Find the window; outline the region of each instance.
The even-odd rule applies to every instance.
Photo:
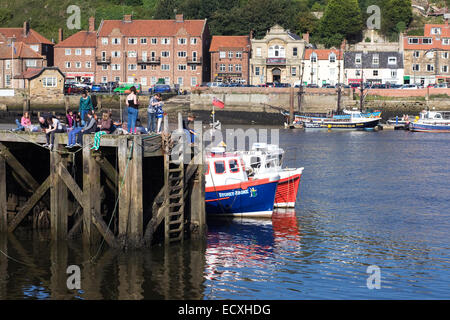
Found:
[[[8,71],[10,69],[11,65],[11,60],[6,60],[5,63],[5,67]]]
[[[226,58],[226,52],[222,51],[220,51],[219,54],[219,58],[222,59]]]
[[[355,76],[359,76],[357,77],[361,76],[361,71],[360,70],[356,70],[355,72]]]
[[[170,56],[170,52],[168,51],[162,51],[161,54],[162,57],[169,57]]]
[[[5,76],[5,85],[7,86],[11,86],[11,76],[12,75],[8,74],[6,75]]]
[[[43,87],[56,87],[57,85],[57,81],[56,77],[44,77],[42,80]]]
[[[152,85],[156,84],[157,80],[156,77],[153,76],[151,79],[151,85]]]
[[[120,64],[113,64],[112,66],[112,70],[120,70]]]
[[[85,49],[85,55],[91,55],[92,51],[91,49]]]
[[[39,50],[39,45],[30,45],[30,47],[33,51],[38,52]]]
[[[116,82],[120,82],[120,76],[115,76],[115,78],[114,78]]]
[[[197,38],[191,38],[191,45],[196,45],[197,43]]]
[[[423,38],[422,41],[423,44],[432,44],[432,38]]]
[[[418,64],[413,64],[412,69],[414,71],[420,71],[420,65]]]
[[[313,63],[317,62],[317,54],[313,52],[310,57],[310,61]]]
[[[441,34],[441,28],[435,27],[433,28],[431,28],[431,34],[433,35],[437,35]]]
[[[182,58],[187,56],[187,55],[186,51],[178,51],[177,54],[179,58]]]
[[[228,66],[228,70],[229,72],[233,72],[233,64],[229,64]]]
[[[197,65],[191,65],[190,67],[191,71],[196,71],[197,69]]]
[[[442,40],[442,44],[445,45],[449,45],[450,43],[450,38],[443,38]]]
[[[165,80],[165,84],[170,85],[170,77],[165,77],[164,80]]]
[[[357,64],[361,64],[362,59],[362,55],[360,54],[356,54],[355,59],[355,63]]]
[[[447,53],[449,52],[443,52],[442,55],[443,60],[444,59],[448,59],[449,54]]]
[[[255,75],[258,76],[260,75],[260,67],[255,67]]]
[[[106,76],[102,76],[102,78],[101,78],[103,83],[107,82],[107,77]]]
[[[136,57],[136,51],[128,51],[128,57],[133,57],[131,58]]]
[[[111,55],[112,53],[112,57],[120,57],[120,51],[112,51]]]
[[[447,73],[448,71],[448,66],[447,65],[443,65],[441,69],[443,73]]]
[[[120,43],[120,38],[113,38],[112,40],[112,44],[115,45],[121,44]]]
[[[242,70],[242,65],[240,64],[236,64],[235,67],[235,71],[237,72],[241,72]]]
[[[196,62],[197,60],[197,53],[198,52],[194,51],[192,53],[192,61]]]
[[[420,52],[418,51],[414,51],[413,56],[415,58],[419,58],[420,56]]]
[[[133,71],[133,70],[137,70],[137,65],[135,64],[128,64],[128,70]]]
[[[335,63],[336,61],[336,54],[332,53],[329,55],[329,62],[331,63]]]
[[[372,64],[378,65],[379,63],[379,56],[378,54],[374,54],[372,58]]]
[[[220,64],[219,70],[222,71],[226,71],[226,67],[225,64]]]
[[[127,82],[128,83],[135,83],[135,79],[137,82],[137,78],[136,80],[133,76],[129,76]]]
[[[408,44],[419,44],[419,38],[408,38]]]
[[[102,70],[108,70],[108,65],[107,64],[103,64],[102,66]]]
[[[147,69],[147,65],[145,64],[141,64],[140,67],[141,70],[146,70]]]
[[[162,64],[161,66],[161,70],[165,71],[170,70],[170,65],[168,64]]]
[[[146,77],[142,77],[141,80],[141,85],[143,86],[147,86],[147,78]]]
[[[185,38],[178,38],[178,44],[181,45],[185,45],[187,43],[187,39]]]
[[[378,76],[378,70],[373,70],[373,76]]]
[[[25,63],[27,67],[36,67],[37,65],[37,61],[33,59],[27,59]]]
[[[75,55],[81,55],[81,49],[75,49]]]
[[[65,62],[65,68],[71,68],[71,62]]]
[[[426,57],[429,59],[435,58],[434,57],[434,52],[432,51],[430,51],[426,53]]]
[[[161,40],[161,44],[170,44],[170,39],[168,38],[162,38]]]
[[[296,76],[297,74],[297,68],[295,67],[291,67],[291,74],[292,76]]]
[[[137,38],[128,38],[128,44],[130,45],[137,44]]]
[[[434,65],[430,64],[427,64],[427,71],[430,72],[434,71]]]
[[[241,59],[242,57],[242,52],[238,51],[237,53],[236,51],[236,58]]]
[[[233,160],[229,160],[229,164],[230,172],[233,173],[238,173],[239,171],[239,165],[237,160],[235,159],[231,159]]]
[[[392,79],[397,78],[397,70],[391,70],[391,78],[394,78]]]
[[[183,77],[178,77],[177,82],[181,87],[183,84]]]
[[[215,161],[214,163],[215,173],[217,174],[221,174],[225,173],[225,161],[221,160],[219,161]]]
[[[141,38],[140,41],[140,43],[146,45],[147,43],[147,38]]]
[[[91,63],[92,62],[88,61],[85,63],[85,67],[89,69],[91,68]]]
[[[233,53],[234,52],[230,51],[228,53],[228,58],[231,59],[233,58]]]
[[[71,49],[65,49],[65,55],[71,55]]]
[[[392,65],[397,63],[397,58],[395,57],[388,57],[388,64],[391,64]]]
[[[294,46],[292,55],[295,57],[299,56],[298,55],[298,49],[299,48],[295,47]]]
[[[104,37],[101,39],[102,46],[103,45],[108,45],[108,38]]]
[[[81,68],[81,62],[75,62],[75,68]]]
[[[191,86],[196,86],[197,84],[197,78],[195,77],[191,77]]]
[[[257,47],[256,50],[256,55],[257,57],[261,57],[262,55],[261,51],[261,47]]]
[[[153,45],[157,44],[157,38],[151,38],[151,44]]]
[[[276,45],[274,46],[269,47],[269,51],[268,55],[270,59],[270,57],[276,57],[274,58],[281,57],[285,57],[285,50],[283,46]]]
[[[186,71],[187,67],[187,66],[183,64],[179,64],[178,67],[178,71]]]

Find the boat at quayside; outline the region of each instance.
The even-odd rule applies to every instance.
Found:
[[[425,110],[420,113],[419,119],[409,123],[409,127],[410,131],[421,132],[443,132],[450,133],[450,111],[425,111]]]
[[[276,193],[274,207],[279,208],[291,208],[295,207],[297,197],[302,173],[305,168],[282,168],[282,166],[284,155],[284,150],[277,145],[264,143],[254,143],[250,151],[241,151],[248,176],[252,179],[261,179],[272,175],[274,171],[280,175]]]
[[[244,161],[241,154],[237,152],[225,152],[225,148],[221,147],[216,147],[206,154],[206,161],[207,167],[205,175],[206,186],[205,187],[205,205],[207,216],[268,217],[272,216],[277,186],[281,176],[275,171],[261,179],[257,178],[249,179],[245,167]]]

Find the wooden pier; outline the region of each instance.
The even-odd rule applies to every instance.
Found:
[[[102,241],[114,248],[137,248],[149,246],[159,240],[165,243],[180,242],[187,237],[203,237],[206,230],[204,191],[203,156],[202,143],[195,149],[189,145],[188,160],[185,153],[179,152],[174,156],[174,148],[183,135],[180,114],[178,128],[173,134],[166,131],[159,135],[102,135],[99,151],[91,150],[94,135],[83,135],[83,148],[70,150],[66,149],[68,134],[56,134],[53,152],[41,146],[47,141],[44,133],[13,132],[5,131],[0,132],[0,233],[13,232],[20,226],[32,226],[36,228],[50,227],[52,240],[82,238],[86,245],[95,245]],[[168,128],[167,119],[164,127]]]

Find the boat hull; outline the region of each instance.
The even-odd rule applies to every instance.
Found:
[[[299,186],[303,169],[298,169],[294,170],[286,170],[280,173],[280,180],[277,187],[275,199],[274,207],[279,208],[291,208],[295,207]]]
[[[375,128],[379,123],[380,119],[372,119],[370,120],[366,120],[359,122],[347,122],[328,121],[324,121],[304,122],[304,128],[307,129],[347,129],[354,130],[371,128]]]
[[[206,187],[205,191],[206,213],[210,216],[258,217],[271,217],[273,210],[276,190],[278,184],[278,180],[272,181],[269,179],[259,179],[231,185]]]
[[[450,133],[450,125],[441,125],[435,124],[437,125],[431,124],[415,123],[411,122],[410,125],[410,131],[417,132],[429,132],[446,133]]]

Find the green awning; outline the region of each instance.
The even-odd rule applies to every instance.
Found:
[[[410,76],[404,76],[404,80],[410,80]]]

